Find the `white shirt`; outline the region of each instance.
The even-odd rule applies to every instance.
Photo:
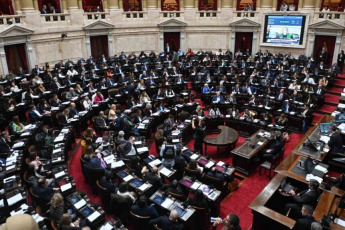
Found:
[[[73,71],[69,70],[67,71],[67,75],[68,75],[73,77],[74,75],[78,75],[78,72],[77,71],[73,69]]]

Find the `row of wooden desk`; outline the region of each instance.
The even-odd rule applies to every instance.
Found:
[[[276,175],[270,182],[252,202],[249,207],[252,211],[253,215],[253,221],[252,230],[270,229],[279,229],[284,230],[293,228],[296,222],[295,220],[285,215],[279,207],[281,207],[287,199],[280,194],[280,188],[282,180],[286,178],[291,184],[300,189],[304,188],[307,189],[306,171],[297,168],[301,158],[310,157],[316,161],[321,162],[326,157],[327,153],[322,151],[311,151],[307,148],[303,148],[303,143],[308,141],[307,137],[315,138],[318,134],[319,125],[316,125],[306,133],[306,134],[298,143],[293,150],[279,165],[275,170]],[[321,195],[315,208],[313,215],[316,221],[320,222],[323,217],[333,214],[340,199],[345,193],[345,191],[332,187],[331,190],[327,190],[320,186]],[[330,228],[336,230],[345,229],[343,226],[332,222]],[[319,122],[329,122],[332,118],[329,116],[324,116]],[[345,211],[343,210],[340,214],[339,218],[343,220],[345,219]]]

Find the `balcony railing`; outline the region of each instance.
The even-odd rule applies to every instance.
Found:
[[[49,23],[54,22],[62,22],[67,21],[69,16],[68,14],[60,13],[58,14],[45,14],[41,15],[42,21],[45,22]]]
[[[258,12],[256,11],[236,11],[235,14],[237,18],[242,18],[246,17],[253,18],[257,16],[258,14]]]
[[[108,19],[109,15],[109,13],[103,12],[85,12],[84,15],[85,19],[88,20],[93,20],[104,19]]]
[[[217,18],[219,16],[220,12],[216,11],[198,11],[197,14],[200,18]]]
[[[163,18],[181,18],[183,16],[183,12],[179,11],[161,11],[160,13],[160,17]]]
[[[123,14],[126,20],[127,19],[140,19],[147,18],[147,12],[141,11],[127,11],[129,12],[124,12]]]
[[[342,12],[314,12],[314,20],[325,19],[340,20],[344,20],[345,18],[345,14]]]
[[[24,15],[8,15],[4,16],[0,16],[0,25],[5,25],[20,24],[24,23],[25,17]]]

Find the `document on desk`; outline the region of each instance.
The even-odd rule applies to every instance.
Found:
[[[61,177],[66,174],[65,171],[61,171],[61,172],[55,174],[55,179],[59,178],[60,177]]]
[[[72,184],[70,183],[66,184],[65,184],[60,187],[61,192],[64,192],[72,188]]]
[[[327,169],[319,165],[318,164],[315,168],[315,169],[324,173],[327,173],[329,171]]]
[[[65,137],[60,135],[58,136],[54,139],[54,142],[59,142],[63,141],[64,138]]]
[[[15,168],[15,164],[12,165],[8,167],[6,167],[6,171],[9,171]]]
[[[86,201],[83,199],[81,199],[81,200],[74,204],[74,207],[77,209],[79,209],[85,205],[86,205]]]
[[[54,149],[53,151],[53,155],[55,153],[61,152],[63,150],[60,148],[56,149]]]
[[[9,206],[11,206],[16,203],[23,199],[23,197],[21,193],[19,193],[14,196],[8,199],[7,200]]]
[[[124,178],[122,179],[126,182],[127,182],[133,179],[133,176],[131,175],[129,175]]]
[[[322,183],[323,179],[319,177],[315,176],[311,174],[307,174],[306,179],[307,181],[314,180],[319,181],[317,182]]]
[[[113,230],[114,229],[112,225],[108,223],[107,224],[101,227],[100,230]]]
[[[14,144],[12,148],[18,148],[22,147],[25,143],[23,142],[18,142]]]
[[[134,145],[138,145],[142,144],[142,141],[136,141],[135,140]]]
[[[265,143],[260,141],[256,144],[260,145],[264,144],[262,143]]]
[[[345,227],[345,221],[338,218],[335,218],[334,223],[335,223],[341,226]]]
[[[205,166],[206,168],[210,168],[214,166],[215,163],[213,161],[209,161]]]
[[[226,164],[224,162],[220,161],[216,164],[219,166],[224,166]]]
[[[151,166],[151,167],[159,165],[163,162],[160,161],[160,159],[156,159],[152,161],[148,164]]]
[[[198,182],[194,182],[191,187],[193,190],[197,190],[200,186],[201,184]]]
[[[195,160],[200,156],[197,154],[193,154],[190,158],[190,159]]]
[[[321,135],[320,138],[320,140],[326,143],[327,145],[330,139],[330,137],[325,135]]]
[[[103,158],[104,160],[107,164],[111,164],[115,159],[114,155],[111,154]]]
[[[169,177],[171,174],[173,172],[165,167],[164,167],[160,170],[160,174],[161,172],[164,176]]]
[[[90,215],[87,219],[91,222],[92,222],[98,218],[101,214],[97,211],[96,211]]]
[[[174,202],[172,199],[168,198],[164,199],[166,200],[160,205],[163,207],[167,209],[169,209],[169,208]]]
[[[125,165],[123,161],[121,160],[122,161],[112,162],[111,164],[111,168],[116,168],[121,167]]]
[[[146,183],[145,183],[141,185],[138,189],[142,191],[142,192],[146,190],[146,189],[150,187],[150,185]]]
[[[141,124],[143,123],[139,124],[138,129],[145,129],[145,124]]]
[[[39,223],[39,222],[44,220],[45,219],[38,214],[34,214],[33,216],[32,214],[33,219],[37,222],[35,223]]]
[[[148,151],[150,150],[146,147],[140,147],[142,148],[138,148],[137,150],[139,153]]]

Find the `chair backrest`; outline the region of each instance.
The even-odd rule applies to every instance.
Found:
[[[107,212],[109,212],[110,208],[110,204],[109,199],[110,201],[110,196],[111,192],[107,189],[103,187],[99,184],[99,179],[98,181],[97,179],[96,184],[98,191],[98,193],[100,196],[103,207],[103,209]]]
[[[190,169],[187,167],[185,167],[185,175],[192,177],[196,177],[199,173],[199,171],[198,170],[194,170]]]
[[[51,228],[54,230],[59,230],[59,228],[58,228],[53,220],[51,220]]]
[[[142,216],[134,214],[131,210],[130,212],[130,223],[129,230],[148,230],[150,229],[149,220],[150,222],[150,217],[148,216]]]
[[[172,191],[168,191],[168,195],[169,194],[174,197],[180,200],[185,200],[186,198],[184,195],[171,192]]]
[[[159,230],[164,230],[160,228],[159,229],[158,225],[154,224],[156,225],[153,225],[154,229]]]
[[[192,206],[196,211],[195,214],[195,229],[202,229],[204,230],[209,229],[210,221],[209,211],[205,208],[198,207]]]

